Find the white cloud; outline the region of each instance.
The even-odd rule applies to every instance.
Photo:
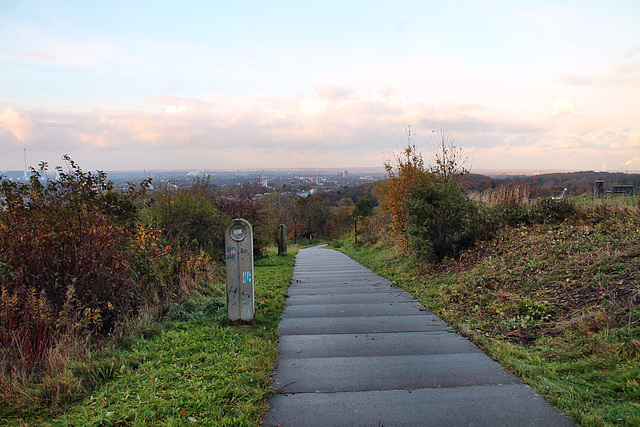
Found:
[[[574,102],[572,100],[565,98],[560,98],[555,101],[553,106],[552,113],[553,116],[557,116],[564,115],[574,112],[576,109]]]
[[[614,89],[635,90],[640,84],[640,61],[625,61],[613,64],[609,69],[607,73],[600,75],[588,75],[566,74],[560,77],[560,81],[565,84],[572,86],[583,87],[594,87],[600,89]]]
[[[166,114],[181,114],[186,112],[187,110],[187,106],[185,105],[177,105],[179,106],[174,105],[170,105],[165,109]]]
[[[33,122],[27,117],[25,117],[24,113],[11,106],[9,106],[0,112],[0,129],[3,129],[13,134],[15,138],[23,142],[24,142],[31,133],[34,126]]]
[[[473,149],[473,168],[530,167],[531,163],[542,169],[547,167],[584,169],[590,164],[600,164],[603,151],[609,156],[608,164],[623,163],[636,155],[640,140],[640,131],[634,121],[576,109],[573,97],[556,98],[550,115],[542,109],[537,114],[518,115],[508,110],[508,105],[502,109],[467,100],[430,103],[406,100],[391,90],[359,95],[349,88],[325,85],[292,97],[223,98],[210,95],[207,100],[166,96],[150,97],[153,109],[149,111],[90,111],[79,113],[61,111],[4,109],[0,114],[0,144],[5,152],[18,159],[21,147],[14,143],[18,140],[29,146],[33,156],[52,154],[58,157],[67,152],[75,159],[89,158],[95,164],[84,168],[113,169],[123,168],[123,158],[131,159],[128,168],[220,168],[310,166],[381,166],[383,154],[392,151],[405,141],[404,127],[411,125],[418,146],[425,149],[432,130],[442,129],[460,135],[462,142]],[[0,160],[0,169],[7,168]]]

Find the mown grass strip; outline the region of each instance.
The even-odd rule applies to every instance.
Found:
[[[288,256],[283,257],[272,254],[255,262],[256,315],[253,324],[236,326],[227,324],[226,308],[219,300],[211,298],[192,299],[173,312],[171,318],[136,340],[123,343],[108,354],[102,354],[91,361],[94,375],[104,376],[108,381],[80,403],[69,408],[65,414],[49,420],[21,420],[30,424],[76,426],[147,425],[185,425],[256,426],[267,408],[265,400],[272,392],[270,385],[277,354],[277,328],[284,305],[297,250],[290,247]]]

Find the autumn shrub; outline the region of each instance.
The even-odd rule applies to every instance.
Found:
[[[0,370],[2,395],[11,394],[11,385],[19,378],[24,382],[41,380],[47,376],[52,354],[59,354],[61,342],[69,348],[93,335],[111,332],[118,320],[137,311],[142,302],[135,264],[137,226],[139,205],[146,191],[148,182],[121,191],[115,190],[103,172],[85,173],[66,155],[67,171],[56,167],[57,179],[46,179],[47,165],[43,163],[27,183],[17,183],[4,179],[0,180],[0,193],[3,197],[0,208],[0,342],[2,349]]]
[[[432,176],[426,172],[423,159],[414,144],[409,143],[393,160],[385,162],[388,179],[376,188],[382,203],[383,209],[390,215],[392,229],[400,249],[409,249],[409,242],[406,235],[409,225],[409,218],[408,207],[414,191],[419,188],[426,185],[433,180]]]
[[[36,172],[28,184],[20,184],[2,179],[0,190],[5,197],[0,214],[0,244],[3,248],[0,258],[0,285],[6,293],[26,302],[30,293],[43,294],[53,313],[59,314],[68,303],[78,311],[95,310],[100,319],[98,327],[106,331],[112,328],[115,320],[120,314],[136,308],[139,300],[134,267],[130,256],[136,233],[138,205],[146,190],[144,183],[140,188],[131,187],[125,191],[115,191],[104,173],[84,173],[70,158],[66,157],[70,171],[57,170],[58,179],[42,181],[41,172],[46,172],[46,165],[42,165],[40,172]],[[73,290],[73,297],[68,297],[69,290]]]
[[[385,182],[376,187],[376,192],[382,200],[382,208],[390,217],[394,236],[401,249],[409,250],[417,259],[426,259],[438,262],[448,255],[456,255],[459,250],[472,244],[479,230],[483,230],[479,210],[475,202],[471,201],[460,183],[460,177],[467,172],[461,164],[464,151],[455,146],[455,139],[450,139],[446,132],[439,132],[433,145],[432,162],[428,167],[411,139],[411,135],[408,130],[409,140],[407,146],[390,161],[385,162],[388,178]]]

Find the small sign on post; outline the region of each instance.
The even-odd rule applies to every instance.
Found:
[[[249,222],[243,219],[234,219],[228,223],[225,229],[225,248],[227,287],[227,303],[228,319],[233,321],[238,320],[253,320],[255,311],[254,294],[254,273],[252,228]]]
[[[282,256],[286,256],[287,254],[287,229],[285,224],[281,224],[278,228],[277,243],[278,241],[278,255]]]

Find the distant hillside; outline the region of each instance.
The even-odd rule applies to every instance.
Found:
[[[516,183],[527,184],[531,186],[535,195],[540,196],[544,196],[557,193],[564,188],[568,189],[570,194],[578,195],[593,192],[594,181],[601,180],[605,182],[605,190],[610,190],[612,185],[633,185],[636,192],[640,190],[640,174],[630,173],[626,174],[617,172],[613,173],[606,172],[584,171],[579,172],[552,173],[523,177],[512,177],[505,179],[492,178],[484,175],[474,174],[469,174],[465,176],[464,181],[465,186],[471,191],[482,191],[493,188],[499,188],[505,185]]]

